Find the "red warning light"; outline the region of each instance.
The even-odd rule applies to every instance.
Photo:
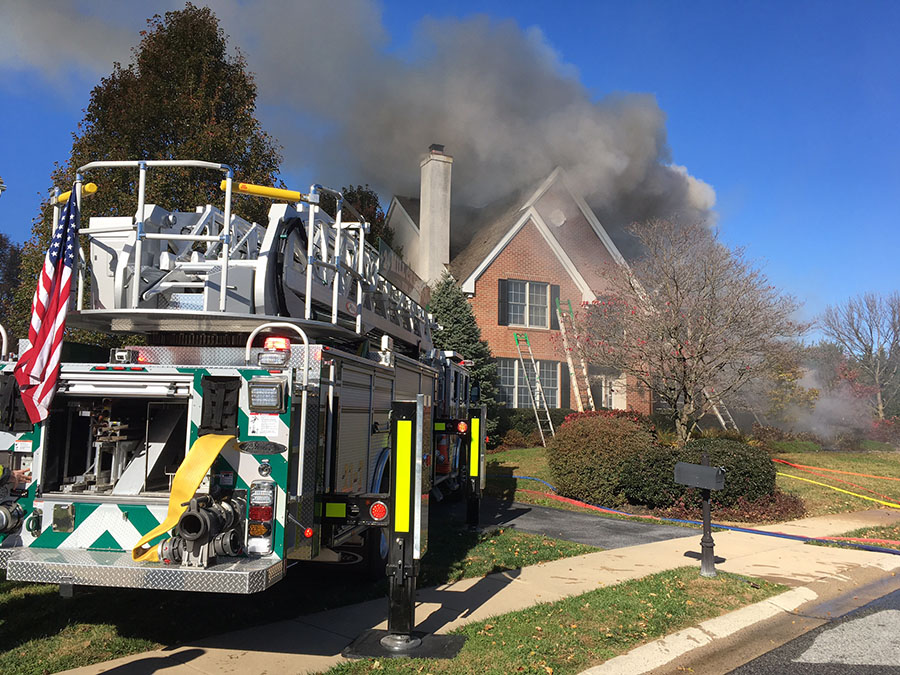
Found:
[[[370,515],[374,520],[379,521],[384,520],[387,515],[387,507],[382,501],[378,501],[373,503],[370,507]]]
[[[464,421],[460,421],[459,423],[458,421],[457,429],[458,433],[465,433],[468,431],[469,427],[468,423]]]
[[[287,337],[279,336],[270,336],[265,338],[264,345],[264,349],[274,351],[288,351],[290,348],[290,341]]]
[[[313,537],[314,533],[314,532],[313,528],[309,527],[307,527],[304,531],[304,537],[308,539]]]

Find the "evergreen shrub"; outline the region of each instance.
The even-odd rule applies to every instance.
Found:
[[[636,422],[627,418],[612,416],[586,415],[569,421],[559,427],[554,439],[549,442],[547,450],[548,464],[556,487],[561,495],[590,503],[606,506],[619,506],[626,500],[621,486],[622,470],[626,458],[636,458],[647,454],[654,445],[654,435]]]
[[[674,483],[674,464],[679,461],[700,464],[703,450],[709,453],[710,465],[725,467],[725,489],[712,492],[712,503],[725,507],[735,506],[741,499],[750,502],[774,495],[776,471],[765,448],[756,446],[725,438],[705,438],[692,441],[680,448],[654,446],[643,456],[629,455],[623,459],[621,484],[624,495],[629,503],[643,505],[653,508],[669,508],[680,502],[693,505],[700,502],[700,492]]]

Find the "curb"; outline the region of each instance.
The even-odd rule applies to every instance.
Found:
[[[807,587],[799,587],[759,602],[703,622],[695,627],[688,628],[640,646],[626,653],[583,671],[578,675],[612,675],[626,673],[638,675],[657,669],[695,649],[708,645],[717,639],[725,638],[739,631],[784,613],[792,612],[801,605],[818,597],[816,592]]]

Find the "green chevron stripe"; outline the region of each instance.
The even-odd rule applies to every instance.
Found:
[[[51,529],[44,530],[37,539],[32,543],[32,547],[41,548],[57,548],[73,534],[72,532],[55,532]],[[100,505],[97,504],[75,504],[75,518],[74,529],[77,529],[80,524]],[[52,509],[52,505],[47,507]],[[52,511],[49,515],[52,515]]]
[[[109,531],[106,531],[95,540],[88,548],[90,550],[99,550],[122,551],[124,550],[117,540],[113,536]]]

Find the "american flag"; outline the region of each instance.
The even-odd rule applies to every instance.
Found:
[[[47,417],[50,403],[55,393],[58,378],[60,355],[71,288],[74,260],[79,249],[78,240],[79,214],[73,189],[55,228],[50,246],[47,252],[32,303],[32,313],[28,339],[29,344],[16,365],[15,374],[27,412],[32,423],[37,423]]]

